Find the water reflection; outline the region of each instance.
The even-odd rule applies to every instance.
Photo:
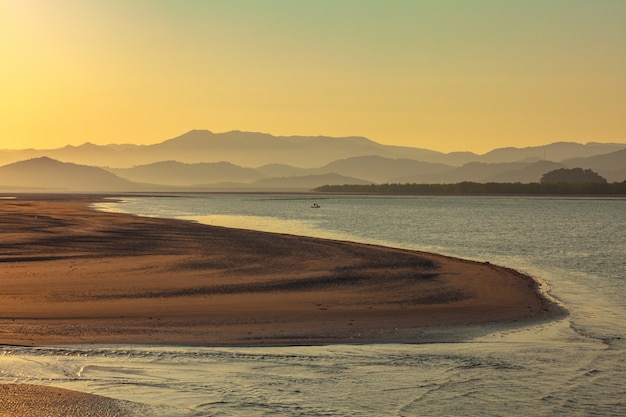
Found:
[[[275,233],[279,233],[342,240],[348,240],[351,235],[340,233],[330,232],[319,227],[317,223],[313,221],[290,219],[282,219],[273,217],[257,216],[221,215],[195,215],[191,216],[179,216],[180,219],[193,221],[204,224],[225,227],[252,230]]]

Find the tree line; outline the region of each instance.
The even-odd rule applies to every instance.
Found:
[[[451,184],[427,184],[407,183],[403,184],[397,183],[357,185],[325,185],[312,190],[317,192],[334,193],[392,194],[443,194],[456,195],[461,194],[530,195],[626,195],[626,181],[615,183],[598,182],[578,183],[493,183],[462,182]]]

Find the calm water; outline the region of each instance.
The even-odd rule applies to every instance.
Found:
[[[418,345],[384,345],[254,348],[202,348],[119,346],[58,347],[41,349],[8,347],[0,349],[0,380],[46,384],[110,396],[145,404],[145,416],[251,416],[274,415],[297,416],[362,416],[471,415],[516,416],[579,415],[618,416],[626,413],[626,199],[498,197],[323,197],[284,195],[215,195],[126,198],[123,202],[100,205],[100,209],[154,216],[182,218],[211,224],[379,244],[435,252],[505,265],[528,273],[547,284],[551,292],[571,313],[566,319],[522,328],[502,328],[487,336],[463,343]],[[310,208],[314,202],[322,208]]]

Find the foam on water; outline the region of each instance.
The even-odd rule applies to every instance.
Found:
[[[2,381],[36,383],[95,393],[148,405],[145,415],[162,416],[262,415],[352,416],[375,415],[403,416],[414,415],[619,415],[624,409],[623,388],[626,382],[623,353],[572,331],[566,319],[530,327],[505,330],[466,343],[411,345],[353,345],[282,347],[222,348],[121,346],[79,346],[48,348],[5,348],[1,350]]]

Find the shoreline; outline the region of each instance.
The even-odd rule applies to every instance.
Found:
[[[93,343],[231,346],[349,343],[416,343],[466,339],[463,328],[544,320],[565,314],[563,309],[542,293],[536,279],[505,267],[434,254],[365,244],[211,226],[181,220],[161,219],[95,211],[88,205],[114,195],[18,195],[16,199],[0,200],[0,228],[5,240],[0,255],[2,293],[0,297],[0,344],[25,346]]]
[[[436,254],[371,245],[203,225],[189,221],[151,218],[97,211],[89,206],[116,195],[39,195],[0,199],[0,231],[3,237],[0,252],[0,346],[44,346],[122,344],[171,346],[258,347],[262,346],[457,342],[502,329],[559,319],[567,313],[542,290],[539,281],[510,268]],[[141,405],[85,393],[40,385],[20,384],[0,384],[0,415],[38,416],[91,415],[132,415]]]

